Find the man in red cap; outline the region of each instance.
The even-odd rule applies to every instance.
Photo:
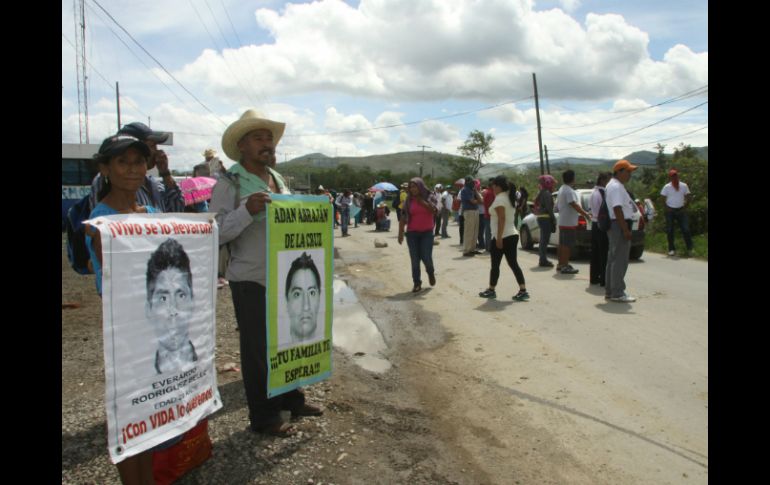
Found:
[[[668,243],[668,256],[675,256],[674,233],[674,220],[678,222],[683,237],[687,248],[687,255],[689,256],[692,250],[693,246],[691,235],[689,229],[688,218],[685,209],[690,201],[691,195],[688,185],[684,182],[680,182],[677,170],[672,168],[669,173],[670,182],[664,186],[660,193],[664,198],[665,206],[666,228]]]
[[[625,160],[620,160],[613,166],[613,177],[606,187],[606,202],[609,209],[611,225],[608,233],[609,247],[605,277],[605,299],[617,302],[628,303],[634,302],[636,299],[625,292],[626,287],[624,279],[628,267],[632,235],[631,228],[635,204],[628,193],[625,186],[630,179],[633,171],[638,167]]]

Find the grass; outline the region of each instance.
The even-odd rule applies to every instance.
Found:
[[[663,231],[654,232],[650,231],[645,233],[645,253],[647,251],[656,253],[667,254],[668,250],[668,246],[666,233]],[[692,257],[708,261],[708,233],[692,236],[693,242],[693,246]],[[674,237],[677,256],[683,256],[686,246],[678,228]]]

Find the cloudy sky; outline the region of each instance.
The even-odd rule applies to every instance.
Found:
[[[89,140],[96,144],[117,130],[115,83],[120,82],[121,122],[144,121],[155,129],[174,132],[174,146],[167,148],[172,168],[185,171],[201,161],[204,148],[214,147],[228,166],[230,162],[221,151],[222,131],[249,107],[288,125],[277,151],[280,162],[313,152],[334,156],[360,156],[422,149],[455,154],[472,129],[494,134],[493,155],[486,161],[515,164],[539,161],[532,72],[537,75],[543,141],[551,157],[618,158],[637,150],[651,150],[660,141],[669,153],[681,142],[695,146],[708,146],[708,2],[704,0],[384,0],[289,2],[274,0],[85,0]],[[62,0],[62,143],[79,143],[74,0]]]

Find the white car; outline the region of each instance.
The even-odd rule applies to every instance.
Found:
[[[527,202],[530,206],[530,212],[520,223],[519,228],[521,248],[527,250],[532,249],[535,244],[540,242],[540,231],[536,216],[532,210],[533,202]],[[644,229],[639,228],[641,212],[635,212],[632,218],[632,235],[630,255],[630,259],[639,259],[644,251]],[[589,255],[591,248],[591,231],[584,217],[579,216],[576,238],[576,245],[574,251],[576,256],[582,254]],[[576,189],[581,206],[586,212],[591,213],[590,200],[594,189]],[[556,201],[557,193],[553,192],[555,214],[557,225],[556,232],[552,233],[549,240],[549,247],[558,247],[559,235],[558,223],[559,214],[556,210]],[[652,202],[647,206],[647,198],[645,202],[646,209],[651,208]]]

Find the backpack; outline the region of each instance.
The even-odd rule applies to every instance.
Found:
[[[65,221],[65,226],[67,234],[67,252],[68,258],[73,269],[80,274],[94,274],[88,265],[90,257],[85,238],[85,227],[82,222],[88,219],[92,210],[89,198],[90,195],[84,197],[79,201],[69,208]]]
[[[598,212],[596,221],[599,229],[606,232],[610,230],[611,222],[608,206],[606,202],[606,198],[605,191],[600,191],[602,198],[602,202]]]

